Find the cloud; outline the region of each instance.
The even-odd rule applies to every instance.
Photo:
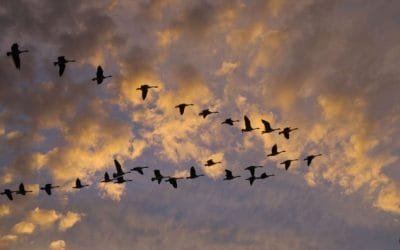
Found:
[[[58,241],[54,241],[50,243],[49,248],[51,250],[62,250],[66,249],[66,244],[64,240],[56,240]]]
[[[81,215],[77,213],[71,212],[67,212],[67,214],[60,219],[59,224],[59,230],[64,231],[65,231],[70,228],[74,226],[75,224],[81,220]]]
[[[11,210],[9,205],[0,205],[0,218],[7,216],[11,214]]]
[[[15,234],[32,234],[34,231],[36,226],[32,223],[23,221],[22,222],[15,224],[12,230]]]

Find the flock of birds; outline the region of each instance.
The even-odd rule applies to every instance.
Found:
[[[107,183],[120,184],[132,181],[131,179],[124,179],[125,175],[134,171],[144,176],[144,169],[149,168],[148,166],[138,166],[133,168],[128,171],[124,171],[121,164],[114,158],[114,164],[116,169],[111,178],[107,171],[104,173],[104,177],[100,182]],[[159,185],[163,180],[170,183],[174,188],[178,188],[178,180],[185,179],[195,179],[204,175],[198,173],[193,165],[189,170],[190,175],[186,177],[163,176],[158,168],[154,170],[154,175],[150,181],[156,181]],[[264,127],[262,134],[275,132],[279,130],[278,134],[283,135],[285,139],[290,139],[290,134],[299,128],[284,127],[284,129],[276,128],[272,128],[271,124],[265,120],[261,120]],[[26,50],[20,50],[18,44],[14,43],[11,47],[11,51],[7,52],[7,56],[12,56],[14,64],[17,69],[21,68],[20,54],[29,52]],[[255,172],[257,168],[261,168],[264,166],[252,166],[244,168],[249,171],[250,175],[246,180],[252,185],[256,180],[265,179],[276,175],[268,174],[265,172],[258,176],[256,176]],[[18,190],[5,189],[0,195],[6,195],[9,200],[13,200],[13,193],[24,196],[28,193],[33,192],[32,190],[26,190],[24,184],[20,183]],[[60,68],[58,72],[60,77],[63,75],[67,63],[77,61],[65,59],[65,56],[59,56],[54,64]],[[110,74],[105,76],[101,66],[97,66],[96,76],[92,80],[100,84],[107,78],[113,77]],[[245,128],[241,129],[242,133],[261,129],[252,127],[250,119],[244,115]],[[149,89],[159,87],[145,84],[136,89],[141,91],[142,99],[145,100]],[[39,189],[45,191],[48,195],[52,195],[52,190],[61,186],[55,186],[49,182]],[[241,177],[240,175],[234,175],[231,170],[225,168],[225,178],[222,180],[232,180]],[[279,151],[276,143],[271,149],[271,151],[266,157],[271,157],[287,152],[283,150]],[[203,109],[198,115],[205,119],[209,115],[219,113],[216,111],[211,111],[208,109]],[[180,116],[184,114],[186,107],[195,105],[193,104],[182,103],[174,107],[179,109]],[[309,167],[314,159],[323,154],[312,154],[305,157],[304,160]],[[289,159],[280,163],[288,171],[293,161],[297,161],[300,159]],[[87,184],[83,184],[78,177],[73,188],[80,189],[87,187]],[[209,167],[217,164],[221,164],[222,162],[210,159],[205,162],[204,166]],[[221,123],[232,126],[239,121],[228,118]]]

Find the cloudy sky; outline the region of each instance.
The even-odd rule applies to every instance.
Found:
[[[400,32],[400,2],[368,0],[251,0],[247,1],[127,0],[60,1],[48,0],[2,0],[0,4],[0,151],[0,189],[16,189],[21,181],[34,192],[10,202],[4,195],[0,197],[0,249],[329,249],[399,249],[400,225],[400,102]],[[134,172],[126,176],[134,181],[123,185],[99,183],[105,171],[114,172],[113,159],[118,159],[126,169],[139,165],[149,165],[144,177]],[[274,127],[298,127],[289,141],[276,133],[263,135],[258,131],[242,134],[243,115],[248,115],[255,127],[262,127],[261,118],[270,121]],[[164,181],[160,186],[150,181],[152,170],[157,168],[167,175],[186,176],[191,165],[207,176],[191,181],[181,181],[177,190]],[[245,179],[249,175],[243,169],[250,165],[265,165],[256,175],[265,171],[275,177],[257,181],[251,188]],[[16,70],[6,53],[15,41],[30,53],[21,54],[21,71]],[[53,64],[60,54],[78,61],[69,65],[61,78]],[[279,162],[322,153],[308,168],[303,160],[294,163],[287,172]],[[97,65],[102,65],[106,74],[114,75],[99,86],[92,81]],[[160,86],[143,101],[137,88],[144,83]],[[62,186],[50,197],[39,190],[39,186],[50,182]],[[225,167],[243,177],[230,182],[221,181]],[[266,157],[274,143],[287,152],[273,158]],[[71,189],[77,176],[91,187],[78,191]],[[205,107],[220,112],[204,119],[197,115]],[[174,106],[183,102],[192,104],[181,117]],[[233,127],[220,124],[228,116],[242,121]],[[204,168],[204,162],[211,158],[224,163]]]

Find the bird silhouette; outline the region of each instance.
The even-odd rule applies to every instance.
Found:
[[[280,128],[275,128],[275,129],[271,127],[270,123],[268,121],[261,119],[263,120],[261,120],[264,126],[264,131],[262,131],[262,134],[266,133],[270,133],[277,130],[280,130]]]
[[[65,56],[60,56],[58,57],[56,62],[54,62],[54,66],[59,66],[59,74],[60,78],[62,76],[66,66],[66,63],[71,62],[75,62],[75,60],[69,60],[65,59]]]
[[[249,132],[260,128],[252,128],[250,120],[247,116],[244,116],[245,124],[245,128],[241,130],[243,134],[243,132]]]
[[[245,180],[248,180],[250,183],[250,185],[253,185],[254,181],[258,179],[265,179],[272,176],[276,176],[273,174],[269,175],[265,173],[262,173],[259,177],[253,176],[250,177]]]
[[[231,126],[235,125],[234,124],[234,122],[239,122],[239,120],[233,120],[230,118],[228,118],[224,120],[221,124],[227,124]]]
[[[131,171],[135,171],[142,175],[144,174],[143,169],[148,168],[148,166],[138,166],[133,168],[132,167]]]
[[[17,191],[15,191],[16,194],[25,195],[26,195],[26,193],[34,192],[30,190],[26,190],[23,183],[20,183],[19,188]]]
[[[177,180],[181,179],[185,179],[182,177],[170,177],[166,179],[165,182],[169,182],[174,188],[177,188]]]
[[[100,65],[97,67],[96,76],[95,78],[92,78],[92,81],[97,81],[97,84],[101,84],[102,83],[104,79],[112,77],[112,75],[110,75],[104,76],[102,67]]]
[[[213,159],[209,159],[209,161],[208,159],[204,165],[205,166],[212,166],[216,164],[223,163],[221,162],[214,162]]]
[[[167,178],[169,178],[169,176],[163,176],[160,171],[161,170],[156,169],[155,171],[154,169],[154,173],[155,177],[151,178],[151,181],[153,181],[157,180],[158,184],[160,184],[162,180],[162,179]]]
[[[261,168],[264,166],[249,166],[244,169],[250,171],[251,176],[254,176],[255,172],[256,167],[257,168]]]
[[[210,111],[209,109],[205,109],[201,111],[198,115],[203,117],[204,118],[205,118],[209,115],[215,113],[220,113],[217,111]]]
[[[196,171],[193,165],[190,169],[190,176],[185,178],[188,179],[194,179],[200,177],[205,175],[201,174],[197,175]]]
[[[121,164],[115,159],[114,160],[115,167],[117,172],[115,173],[113,173],[113,178],[117,178],[124,175],[128,173],[130,173],[130,171],[126,172],[123,171],[122,168]]]
[[[4,191],[0,193],[2,195],[6,195],[9,200],[13,200],[13,198],[12,193],[16,191],[12,191],[9,189],[5,189]]]
[[[291,132],[298,129],[299,128],[293,128],[293,129],[289,127],[285,127],[283,130],[278,133],[279,134],[283,134],[286,139],[289,139],[290,137],[290,132]]]
[[[61,186],[52,186],[52,184],[47,184],[43,187],[40,187],[40,190],[44,190],[48,195],[51,195],[52,193],[51,189],[59,188]]]
[[[24,53],[30,52],[27,50],[19,50],[19,45],[17,43],[13,43],[11,47],[11,51],[6,53],[7,56],[9,56],[11,55],[15,66],[19,71],[20,69],[20,58],[19,54]]]
[[[189,104],[183,103],[181,104],[180,104],[176,106],[175,107],[175,108],[179,108],[180,115],[183,115],[186,107],[188,106],[192,106],[195,104]]]
[[[105,171],[104,178],[101,182],[107,183],[112,181],[112,179],[110,178],[108,173],[106,172]]]
[[[79,189],[89,186],[90,185],[82,185],[82,184],[79,178],[77,178],[75,184],[76,185],[72,188]]]
[[[120,184],[122,184],[126,182],[130,182],[133,180],[129,179],[124,179],[124,178],[123,176],[119,176],[115,179],[117,180],[113,183]]]
[[[305,158],[304,161],[307,161],[307,166],[310,166],[312,162],[315,157],[322,156],[322,154],[317,154],[315,155],[310,155]]]
[[[153,88],[158,88],[158,86],[152,86],[145,84],[143,85],[142,85],[138,88],[135,90],[141,90],[142,94],[142,99],[145,100],[148,92],[148,89]]]
[[[299,159],[295,159],[291,160],[286,160],[280,163],[281,165],[282,163],[285,167],[285,170],[288,170],[290,166],[292,161],[296,161]]]
[[[231,170],[225,169],[225,178],[222,180],[233,180],[233,179],[241,177],[242,176],[233,176],[233,174]]]
[[[277,144],[274,144],[271,150],[271,153],[266,156],[275,156],[281,153],[285,152],[287,151],[282,150],[284,151],[279,151],[278,153],[278,149]]]

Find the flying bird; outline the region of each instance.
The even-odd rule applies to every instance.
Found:
[[[249,132],[260,128],[252,128],[250,120],[247,116],[244,116],[245,124],[245,128],[241,130],[243,134],[243,132]]]
[[[178,108],[181,116],[182,114],[183,116],[186,107],[188,106],[192,106],[195,104],[189,104],[184,103],[180,104],[174,107],[177,108]]]
[[[269,175],[265,173],[262,173],[259,177],[253,176],[250,177],[245,180],[248,180],[250,183],[250,185],[253,185],[254,181],[258,179],[265,179],[272,176],[276,176],[273,174]]]
[[[231,126],[235,125],[234,124],[234,122],[239,122],[239,120],[233,120],[230,118],[228,118],[224,120],[221,124],[227,124]]]
[[[124,177],[123,176],[119,176],[115,179],[117,180],[113,183],[120,184],[122,184],[126,182],[130,182],[133,180],[129,179],[128,180],[124,179]]]
[[[102,67],[100,65],[97,67],[96,76],[95,78],[92,78],[92,81],[97,81],[97,84],[101,84],[102,83],[104,79],[112,77],[112,75],[110,75],[104,76]]]
[[[223,163],[221,162],[214,162],[213,159],[211,159],[207,160],[207,162],[203,165],[206,166],[212,166],[216,164]]]
[[[104,178],[101,182],[107,183],[112,181],[112,179],[110,178],[108,173],[106,172],[105,171]]]
[[[256,167],[257,168],[261,168],[264,166],[249,166],[244,169],[250,171],[251,176],[254,176],[255,172]]]
[[[142,175],[144,174],[143,169],[148,168],[150,167],[147,166],[139,166],[132,168],[131,171],[135,171]]]
[[[16,194],[25,195],[26,195],[26,193],[34,192],[30,190],[26,190],[23,183],[20,183],[19,188],[17,191],[15,191]]]
[[[232,180],[236,178],[238,178],[241,176],[233,176],[232,171],[227,169],[225,169],[225,178],[222,180]]]
[[[285,167],[285,170],[288,170],[290,166],[292,161],[296,161],[299,159],[295,159],[291,160],[286,160],[280,163],[281,165],[282,163]]]
[[[281,153],[285,152],[287,151],[282,150],[284,151],[279,151],[278,153],[278,149],[277,144],[274,144],[271,150],[271,153],[266,156],[275,156]]]
[[[262,134],[266,133],[270,133],[277,130],[280,130],[280,128],[272,128],[269,122],[265,120],[261,119],[263,120],[261,120],[264,126],[264,131],[262,131]]]
[[[11,51],[6,53],[7,56],[10,56],[11,54],[15,67],[19,70],[20,68],[20,58],[19,54],[23,53],[27,53],[29,51],[27,50],[19,50],[19,45],[17,43],[13,43],[11,47]]]
[[[51,189],[59,188],[61,186],[52,186],[52,184],[47,184],[43,187],[40,187],[40,190],[44,190],[48,195],[51,195],[52,193]]]
[[[141,90],[142,94],[142,99],[145,100],[148,92],[148,89],[153,88],[158,88],[158,86],[152,86],[145,84],[143,85],[142,85],[138,88],[135,90]]]
[[[304,161],[307,161],[307,166],[310,166],[312,162],[315,157],[322,156],[322,154],[317,154],[315,155],[310,155],[305,158]]]
[[[69,60],[65,59],[65,56],[60,56],[58,57],[56,62],[54,62],[54,66],[59,66],[59,74],[60,78],[62,76],[66,66],[66,63],[71,62],[75,62],[75,60]]]
[[[2,191],[0,194],[2,195],[6,195],[9,200],[13,200],[13,198],[12,193],[16,191],[12,191],[9,189],[5,189],[3,193]]]
[[[286,139],[289,139],[290,137],[290,132],[291,132],[298,129],[299,128],[295,128],[285,127],[283,130],[278,133],[279,134],[283,134]]]
[[[181,179],[185,179],[182,177],[169,177],[169,178],[165,180],[165,182],[169,182],[174,188],[177,188],[177,180]]]
[[[198,115],[203,117],[204,118],[205,118],[209,115],[215,113],[220,113],[217,111],[210,111],[209,109],[205,109],[201,111]]]
[[[197,175],[196,171],[193,165],[190,169],[190,176],[185,178],[188,179],[194,179],[200,177],[205,175],[201,174]]]
[[[167,178],[169,178],[169,176],[163,176],[160,171],[161,170],[156,169],[155,171],[154,169],[154,173],[155,177],[151,178],[151,181],[153,181],[157,180],[158,184],[160,184],[162,180],[162,179]]]
[[[121,164],[115,159],[114,160],[115,167],[117,172],[115,173],[113,173],[113,178],[117,178],[124,175],[125,174],[130,173],[130,171],[126,172],[123,171],[122,168]]]
[[[82,184],[79,178],[77,178],[75,184],[76,185],[72,188],[79,189],[89,186],[90,185],[82,185]]]

